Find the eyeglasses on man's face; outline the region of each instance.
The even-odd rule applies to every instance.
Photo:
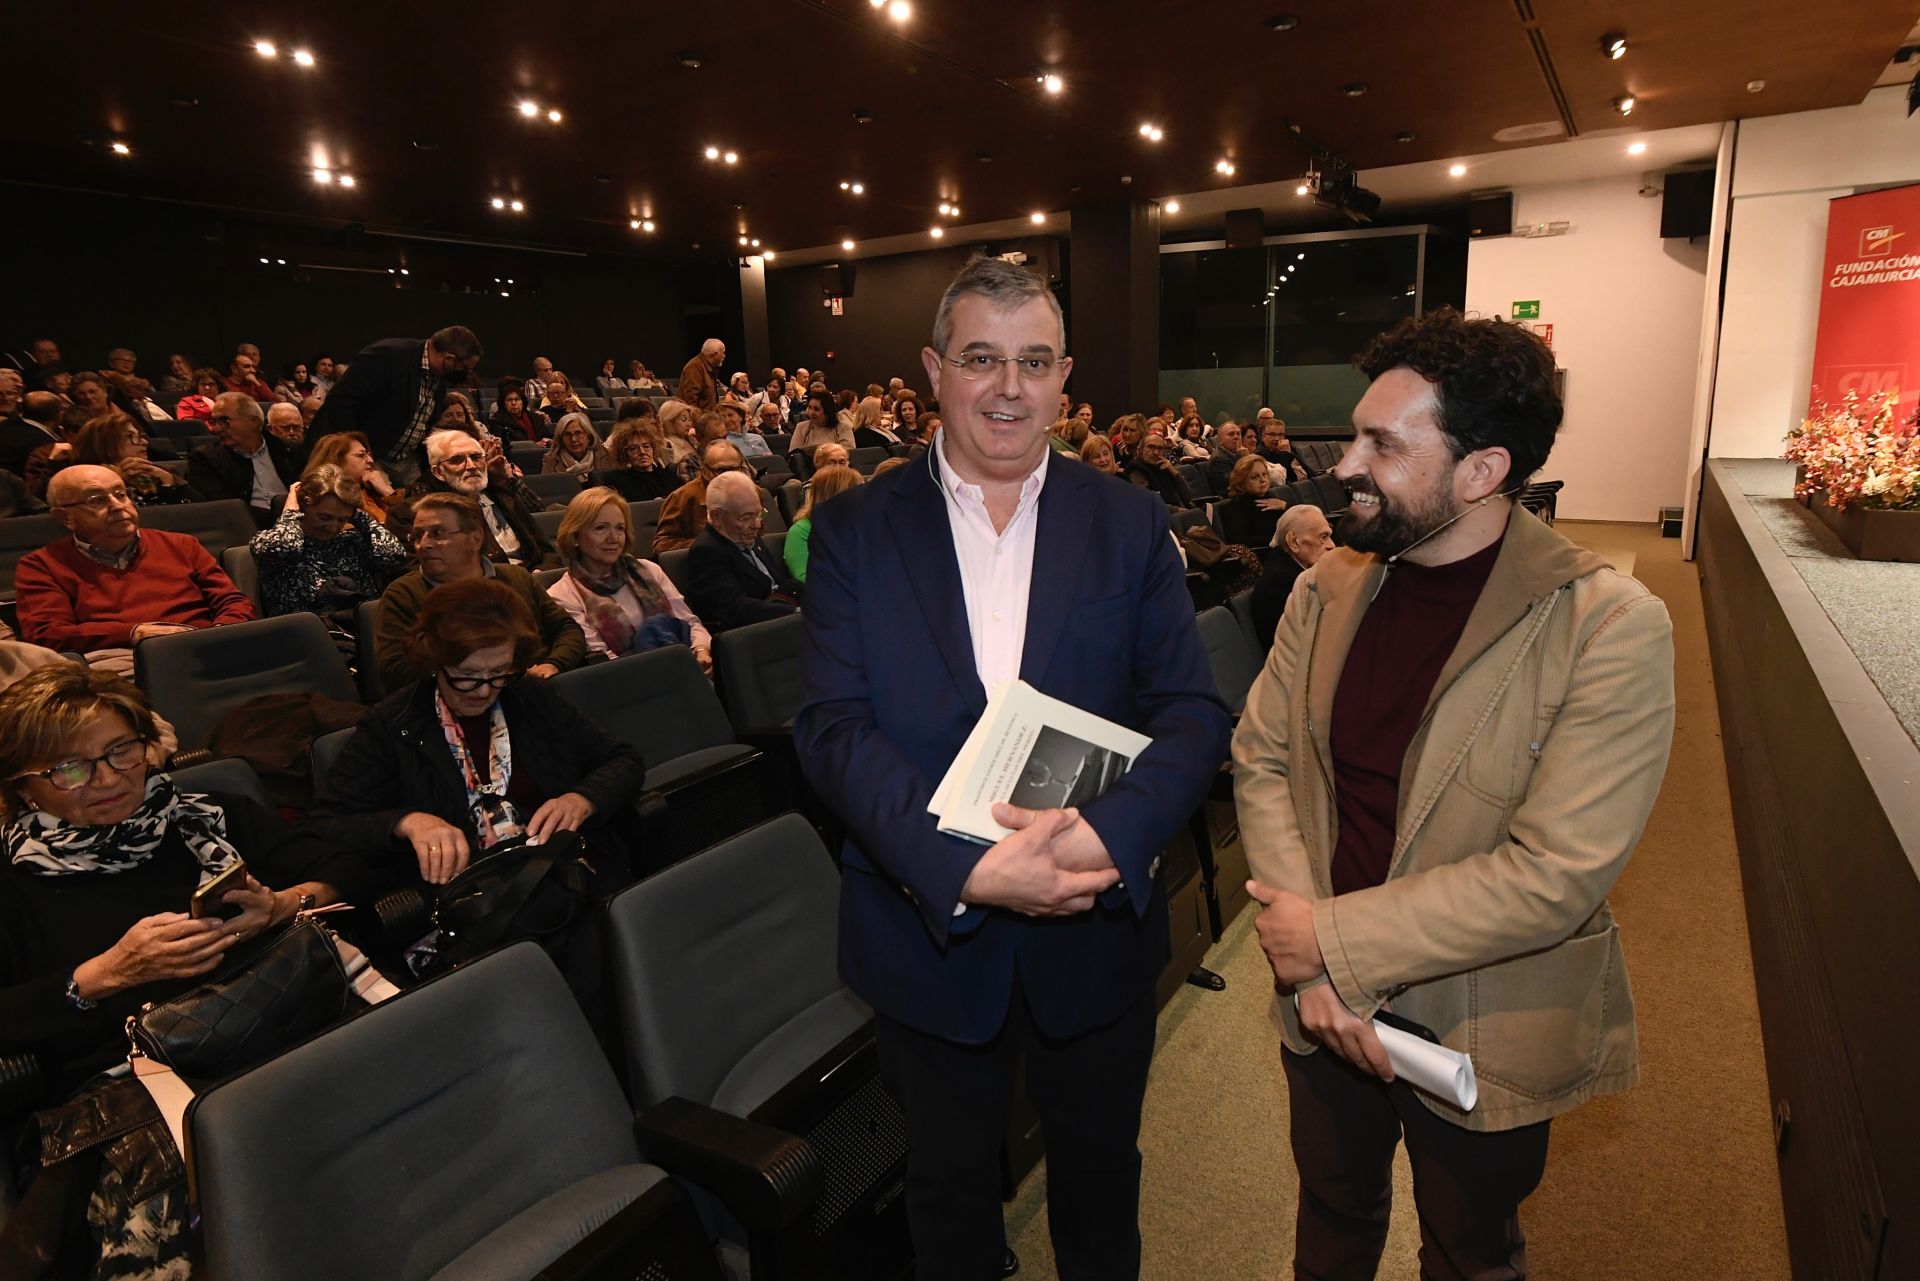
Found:
[[[442,669],[441,675],[449,687],[459,692],[470,693],[486,688],[497,692],[509,687],[522,678],[525,672],[518,670],[492,675],[469,675]]]
[[[1005,356],[982,352],[969,352],[960,356],[947,358],[947,363],[958,369],[962,378],[971,381],[998,376],[1004,366],[1012,365],[1025,381],[1042,381],[1052,377],[1059,364],[1052,355],[1031,353],[1011,356]]]
[[[456,526],[416,525],[411,532],[410,539],[416,545],[448,542],[468,532]]]
[[[146,760],[147,741],[143,738],[135,737],[115,742],[101,755],[89,758],[77,758],[60,763],[43,770],[21,773],[15,779],[42,778],[59,791],[73,791],[82,788],[94,778],[98,767],[103,762],[116,773],[125,773]]]
[[[68,502],[52,505],[56,508],[83,508],[95,513],[104,513],[119,505],[133,505],[130,495],[124,486],[118,486],[113,489],[89,493]]]

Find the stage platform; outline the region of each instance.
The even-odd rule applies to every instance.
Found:
[[[1792,465],[1780,460],[1716,460],[1706,470],[1697,550],[1739,845],[1794,1274],[1803,1281],[1920,1277],[1920,914],[1920,566],[1856,561],[1819,520],[1791,499]]]

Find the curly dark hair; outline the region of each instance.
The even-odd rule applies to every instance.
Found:
[[[1377,338],[1355,362],[1370,381],[1395,368],[1409,368],[1435,385],[1441,429],[1456,460],[1483,448],[1504,447],[1511,457],[1508,487],[1522,484],[1544,465],[1563,417],[1563,405],[1555,384],[1553,355],[1543,340],[1522,327],[1499,319],[1469,319],[1450,307],[1442,307],[1421,317],[1404,319]]]

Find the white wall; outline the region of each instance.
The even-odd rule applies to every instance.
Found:
[[[1920,180],[1920,117],[1906,118],[1903,86],[1876,89],[1859,106],[1741,121],[1734,160],[1725,301],[1708,452],[1714,457],[1775,457],[1782,451],[1785,433],[1802,419],[1809,396],[1829,200],[1860,190]]]
[[[1685,489],[1707,259],[1704,243],[1659,238],[1660,198],[1640,196],[1638,176],[1515,188],[1515,225],[1567,219],[1573,226],[1563,237],[1481,239],[1470,244],[1466,296],[1469,310],[1505,317],[1516,300],[1541,300],[1540,322],[1552,324],[1556,361],[1567,371],[1565,419],[1542,478],[1565,480],[1557,511],[1564,518],[1652,522],[1662,506],[1681,506]]]

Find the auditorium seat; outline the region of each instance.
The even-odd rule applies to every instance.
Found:
[[[875,468],[889,456],[887,447],[866,447],[853,449],[849,455],[850,465],[863,476],[870,476]]]
[[[1350,500],[1345,486],[1331,474],[1321,474],[1308,482],[1315,496],[1307,501],[1313,501],[1329,519],[1347,510]]]
[[[214,501],[156,506],[141,509],[140,521],[143,528],[191,535],[199,540],[212,557],[217,559],[229,547],[246,545],[258,531],[249,507],[239,499],[224,499]]]
[[[716,668],[717,685],[732,725],[742,734],[790,734],[791,723],[800,706],[799,652],[804,632],[803,616],[795,614],[728,630],[714,638],[713,654]]]
[[[770,453],[784,461],[789,453],[791,438],[791,433],[778,433],[764,437],[769,449]]]
[[[14,579],[18,562],[27,555],[64,536],[66,531],[52,513],[36,515],[26,515],[0,519],[0,600],[11,602],[15,595]]]
[[[738,742],[715,691],[688,648],[676,644],[581,668],[554,677],[551,685],[606,732],[638,749],[647,767],[645,789],[659,793],[667,805],[665,851],[636,851],[636,861],[658,866],[680,860],[718,840],[746,829],[770,815],[762,753]]]
[[[789,451],[787,456],[791,469],[796,477],[804,481],[812,475],[813,465],[811,455],[807,450],[796,450]]]
[[[546,447],[535,441],[511,441],[508,447],[510,460],[530,477],[539,474],[546,451]]]
[[[1192,494],[1198,499],[1217,497],[1212,491],[1212,485],[1205,467],[1197,462],[1184,462],[1177,465],[1177,471],[1186,481]]]
[[[562,507],[581,491],[581,477],[577,474],[555,473],[551,474],[529,474],[523,478],[529,490],[545,504],[551,507],[557,505]]]
[[[1187,530],[1208,524],[1208,512],[1203,508],[1186,508],[1169,511],[1169,527],[1176,537]]]
[[[657,553],[655,557],[657,562],[683,596],[687,592],[686,566],[691,548],[680,548]]]
[[[1217,689],[1231,714],[1237,718],[1244,708],[1248,692],[1260,669],[1259,655],[1230,608],[1216,607],[1199,612],[1196,621]]]
[[[355,731],[351,727],[323,734],[314,740],[310,748],[310,764],[313,783],[316,795],[342,750]]]
[[[758,478],[766,485],[776,485],[792,474],[790,465],[784,454],[770,453],[765,455],[756,455],[746,460]]]
[[[763,492],[762,496],[763,516],[763,533],[782,533],[788,528],[791,522],[782,510],[775,494]]]
[[[777,492],[778,505],[790,525],[797,518],[799,510],[805,499],[805,486],[799,479],[789,479],[782,484]]]
[[[220,757],[197,764],[170,770],[170,776],[181,793],[218,793],[248,798],[269,812],[268,831],[276,836],[282,827],[278,813],[252,764],[240,757]]]
[[[607,908],[613,993],[619,1012],[629,1093],[642,1110],[673,1098],[798,1137],[817,1159],[826,1192],[784,1237],[721,1220],[718,1233],[737,1247],[751,1244],[756,1270],[816,1258],[830,1277],[898,1276],[911,1256],[899,1188],[907,1154],[904,1120],[879,1076],[870,1010],[841,983],[837,963],[838,874],[818,836],[799,814],[788,813],[728,839],[614,896]],[[652,1154],[647,1114],[640,1123],[642,1154]]]
[[[564,516],[564,508],[534,512],[532,518],[536,527],[547,542],[551,545],[556,540],[561,522]]]
[[[242,545],[228,548],[218,556],[223,570],[239,589],[253,602],[257,612],[265,612],[260,592],[258,571],[250,546]]]
[[[584,1017],[553,964],[537,946],[524,943],[496,952],[404,993],[198,1095],[186,1111],[187,1160],[200,1214],[197,1275],[209,1281],[329,1281],[350,1276],[402,1281],[495,1281],[623,1276],[718,1281],[717,1257],[686,1196],[664,1171],[641,1160],[627,1102]]]
[[[181,750],[202,747],[224,715],[250,700],[266,694],[316,692],[351,703],[360,697],[345,663],[318,615],[300,612],[279,617],[152,637],[134,646],[136,684],[147,693],[155,711],[174,724]]]
[[[371,704],[380,701],[387,692],[380,674],[376,650],[379,602],[376,598],[357,605],[354,616],[355,658],[356,679],[363,701]]]

